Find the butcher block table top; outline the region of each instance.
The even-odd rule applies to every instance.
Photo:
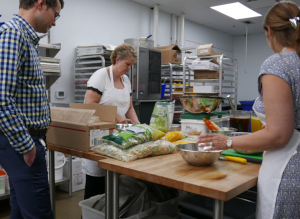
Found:
[[[223,161],[219,160],[210,166],[206,167],[198,167],[187,164],[182,158],[178,151],[172,154],[150,157],[130,162],[123,162],[111,158],[103,159],[98,161],[99,167],[114,172],[155,183],[197,194],[223,201],[227,201],[252,187],[256,185],[257,181],[260,164],[248,163],[244,164],[230,161]]]
[[[66,154],[75,156],[88,159],[90,160],[97,161],[102,159],[106,159],[109,157],[101,155],[94,152],[85,152],[61,146],[48,143],[47,142],[47,147],[49,150],[61,152]]]

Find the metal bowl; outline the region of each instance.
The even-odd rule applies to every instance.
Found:
[[[184,109],[192,113],[210,113],[214,111],[219,105],[221,101],[223,98],[222,97],[214,96],[208,96],[203,95],[199,96],[183,96],[179,97],[181,102]]]
[[[175,147],[179,150],[179,151],[182,157],[188,164],[196,166],[208,166],[212,164],[216,161],[217,161],[221,154],[221,151],[203,151],[203,148],[199,148],[197,143],[188,143],[186,144],[180,144]]]
[[[262,152],[256,151],[242,150],[236,149],[232,149],[236,152],[240,154],[251,155],[256,155],[264,153]],[[247,135],[252,133],[246,132],[233,132],[229,133],[225,134],[225,135],[233,137],[236,136]]]
[[[220,134],[224,134],[225,135],[229,133],[236,132],[238,129],[230,127],[221,127],[221,130],[212,130],[213,133]]]

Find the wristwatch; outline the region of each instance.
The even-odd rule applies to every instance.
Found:
[[[229,138],[226,143],[226,144],[230,150],[231,148],[232,150],[232,137],[229,137]]]

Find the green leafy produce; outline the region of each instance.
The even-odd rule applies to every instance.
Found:
[[[128,148],[134,145],[135,145],[152,140],[153,133],[153,129],[147,125],[141,124],[137,125],[134,125],[127,128],[116,133],[111,135],[103,136],[102,139],[103,141],[121,148]]]
[[[174,111],[175,105],[175,101],[171,102],[157,102],[155,105],[150,121],[150,127],[156,129],[165,133],[169,131],[173,121]]]

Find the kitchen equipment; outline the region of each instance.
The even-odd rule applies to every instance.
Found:
[[[224,155],[239,157],[246,159],[247,161],[248,162],[261,164],[263,159],[262,156],[262,154],[251,155],[247,154],[242,154],[238,153],[233,149],[229,149],[224,151],[223,150],[222,155]]]
[[[236,112],[235,108],[232,102],[230,95],[227,95],[227,98],[229,102],[233,115],[236,117],[238,116]]]
[[[221,155],[219,158],[220,160],[231,161],[243,163],[246,163],[247,161],[248,160],[243,158],[230,156]]]
[[[234,111],[236,112],[230,111],[230,126],[238,129],[238,132],[248,132],[249,130],[250,119],[251,115],[251,111],[238,110]]]
[[[262,152],[254,151],[246,150],[232,149],[236,152],[240,154],[252,155],[256,155],[264,153]],[[236,136],[247,135],[252,133],[246,132],[233,132],[229,133],[225,134],[225,135],[233,137]]]
[[[140,47],[136,47],[137,55],[138,55],[137,62],[133,64],[131,68],[127,73],[132,85],[132,98],[134,102],[136,101],[140,102],[152,100],[160,100],[161,98],[161,56],[161,51],[148,48]]]
[[[182,157],[188,164],[196,166],[208,166],[212,164],[216,161],[217,161],[221,154],[221,151],[203,151],[207,148],[201,148],[195,143],[189,143],[185,144],[180,144],[175,147],[179,150],[179,151]]]
[[[236,128],[228,127],[230,128],[226,127],[221,127],[221,130],[211,130],[213,133],[218,134],[227,134],[232,132],[236,132],[238,130]]]
[[[184,109],[192,113],[210,113],[212,112],[218,107],[220,103],[223,98],[222,97],[214,96],[202,95],[199,95],[195,96],[183,96],[179,97],[181,102]]]

